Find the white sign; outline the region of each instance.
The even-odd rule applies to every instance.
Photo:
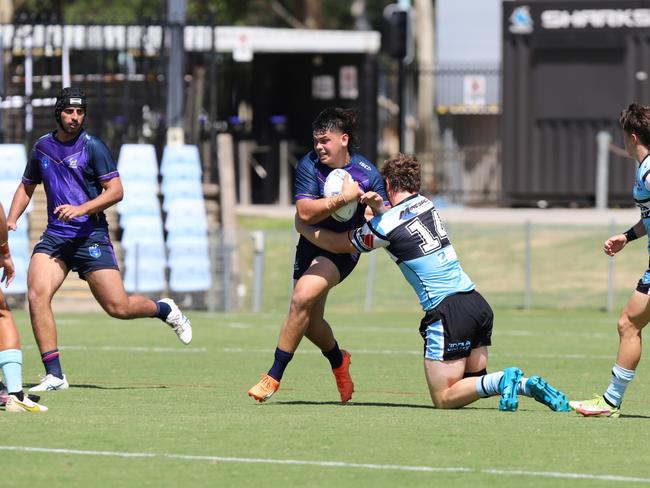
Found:
[[[342,66],[339,71],[339,86],[340,98],[345,99],[357,99],[359,95],[358,82],[358,71],[356,66]]]
[[[247,32],[242,32],[236,37],[236,41],[233,47],[233,57],[234,61],[239,62],[251,62],[253,59],[253,52],[251,40],[251,36]]]
[[[335,80],[333,76],[329,75],[317,75],[312,77],[312,97],[315,99],[320,99],[327,100],[335,98]]]
[[[463,81],[463,103],[466,105],[486,105],[486,98],[487,86],[486,77],[483,75],[465,75]]]

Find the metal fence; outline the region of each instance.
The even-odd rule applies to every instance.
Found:
[[[630,246],[614,258],[605,257],[601,245],[608,236],[626,226],[630,222],[605,222],[601,225],[544,224],[531,222],[515,224],[477,223],[445,223],[465,270],[476,284],[478,289],[495,308],[572,309],[613,310],[623,306],[647,264],[647,252],[643,243]],[[236,252],[239,269],[236,298],[230,302],[233,311],[282,313],[287,310],[292,288],[292,269],[296,234],[290,230],[264,231],[265,248],[255,251],[253,234],[249,231],[241,231],[236,235],[237,249],[231,247],[230,252]],[[328,303],[331,310],[353,312],[392,310],[419,310],[416,296],[395,265],[383,251],[376,251],[362,257],[355,271],[329,294]]]

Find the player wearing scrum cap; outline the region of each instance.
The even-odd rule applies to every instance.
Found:
[[[29,391],[41,391],[67,389],[69,384],[60,364],[55,321],[51,305],[53,297],[70,271],[75,271],[87,282],[96,300],[110,316],[121,319],[156,317],[166,322],[186,345],[191,341],[192,331],[190,322],[171,299],[155,301],[142,296],[126,294],[108,231],[108,224],[103,211],[121,200],[123,196],[123,189],[115,163],[106,145],[98,138],[87,133],[82,127],[86,118],[87,101],[84,91],[76,87],[66,87],[58,93],[54,113],[58,128],[40,138],[33,148],[21,181],[13,198],[7,221],[9,230],[15,230],[17,222],[31,200],[36,185],[42,183],[47,197],[48,224],[41,238],[35,245],[28,270],[28,299],[32,327],[45,369],[44,379]]]

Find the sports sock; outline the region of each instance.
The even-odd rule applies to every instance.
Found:
[[[635,371],[626,369],[616,364],[612,367],[612,379],[603,397],[611,406],[619,407],[622,402],[626,389],[628,385],[635,375]]]
[[[168,303],[159,301],[156,302],[156,308],[157,306],[156,312],[154,316],[164,321],[166,320],[171,311],[171,307]]]
[[[335,342],[335,346],[331,350],[326,352],[322,350],[322,354],[329,360],[332,370],[337,368],[340,367],[343,361],[343,357],[340,349],[337,342]]]
[[[0,352],[0,367],[2,370],[5,380],[8,392],[13,392],[22,391],[22,351],[18,349],[7,349]]]
[[[274,358],[275,357],[274,363],[271,368],[268,372],[268,375],[279,381],[281,380],[284,372],[288,364],[292,359],[294,354],[292,353],[286,352],[276,347]]]
[[[498,371],[500,372],[491,373],[481,376],[476,379],[476,391],[480,397],[487,397],[496,395],[501,393],[501,388],[500,384],[503,376],[503,371]]]
[[[24,399],[24,394],[22,390],[18,391],[12,392],[9,392],[10,395],[13,395],[17,397],[19,401],[23,401]]]
[[[517,388],[517,392],[519,395],[523,395],[529,397],[533,396],[529,393],[529,392],[527,388],[526,383],[528,379],[527,377],[522,377],[519,382]]]
[[[59,349],[55,349],[41,354],[42,361],[44,365],[47,374],[51,374],[56,377],[62,379],[63,375],[60,363],[59,354]]]

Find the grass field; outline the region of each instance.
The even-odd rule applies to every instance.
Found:
[[[650,418],[650,372],[643,361],[627,394],[621,419],[584,419],[572,413],[554,413],[529,398],[523,398],[516,413],[499,413],[496,398],[483,400],[461,410],[441,411],[432,408],[423,375],[417,309],[407,314],[402,310],[367,314],[351,311],[327,314],[342,346],[353,352],[352,371],[357,390],[349,405],[341,405],[327,361],[307,342],[302,344],[286,374],[280,390],[266,405],[255,404],[245,392],[268,369],[283,314],[191,315],[195,330],[192,345],[185,347],[157,320],[123,322],[100,315],[62,314],[58,315],[62,363],[72,386],[68,391],[45,394],[43,400],[51,410],[41,415],[0,413],[3,436],[0,458],[5,479],[52,487],[85,486],[469,486],[564,486],[603,487],[650,484],[646,448]],[[497,309],[490,370],[516,365],[529,374],[540,374],[574,398],[588,396],[605,388],[616,349],[615,315],[591,311]],[[34,384],[41,367],[24,312],[16,312],[25,351],[25,384]]]

